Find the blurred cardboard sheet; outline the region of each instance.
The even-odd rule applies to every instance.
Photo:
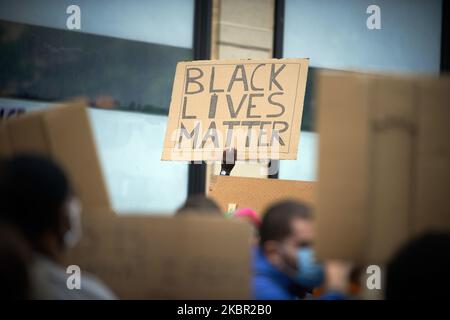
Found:
[[[318,108],[318,129],[320,138],[317,227],[318,235],[315,243],[320,258],[345,258],[362,262],[377,263],[385,262],[400,245],[418,233],[430,230],[450,230],[450,78],[415,77],[362,74],[353,72],[335,72],[325,71],[318,75],[319,82],[316,93]]]
[[[9,156],[19,153],[37,153],[52,158],[60,164],[68,174],[77,194],[82,201],[84,206],[106,208],[110,207],[108,192],[104,180],[90,123],[87,112],[86,101],[79,100],[23,114],[0,123],[0,156]]]
[[[250,249],[251,232],[250,227],[244,222],[217,217],[173,217],[133,215],[114,216],[106,212],[85,212],[83,219],[84,229],[83,239],[80,245],[69,253],[64,262],[68,265],[79,265],[81,269],[93,273],[111,288],[121,299],[251,299],[250,282],[251,278]]]

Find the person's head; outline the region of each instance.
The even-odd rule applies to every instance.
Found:
[[[257,213],[253,210],[249,208],[240,208],[235,211],[233,215],[235,217],[243,220],[246,221],[252,225],[255,229],[259,229],[259,228],[261,224],[261,219]]]
[[[57,257],[66,247],[74,244],[78,239],[80,231],[80,205],[78,201],[72,194],[70,184],[63,170],[52,160],[36,155],[22,154],[3,160],[0,166],[0,219],[11,224],[21,231],[34,249],[53,258]]]
[[[29,268],[31,260],[31,251],[26,240],[22,236],[22,234],[11,225],[0,223],[0,300],[11,299],[27,299],[31,298],[31,283],[29,271]]]
[[[263,216],[260,228],[260,246],[269,262],[282,271],[293,276],[298,270],[298,254],[301,249],[310,248],[314,238],[313,218],[310,209],[305,205],[301,203],[293,201],[283,201],[272,206],[267,210]]]
[[[387,266],[385,295],[385,299],[441,299],[449,296],[450,278],[450,233],[428,233],[414,239],[399,249],[397,253],[392,257]]]
[[[211,199],[201,194],[196,194],[188,197],[185,203],[177,210],[175,214],[176,216],[197,215],[219,216],[223,216],[223,215],[218,205]]]
[[[253,210],[249,208],[239,208],[233,213],[233,217],[242,220],[247,223],[252,227],[253,234],[252,245],[256,245],[259,241],[259,230],[261,223],[261,219],[257,213]]]

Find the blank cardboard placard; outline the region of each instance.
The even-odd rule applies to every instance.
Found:
[[[348,72],[321,72],[318,78],[319,84],[316,92],[318,105],[318,127],[320,136],[317,225],[317,237],[315,243],[319,258],[348,259],[364,263],[384,263],[404,243],[420,232],[431,230],[450,230],[450,138],[450,127],[447,122],[450,117],[450,78],[437,78],[376,75]]]
[[[3,121],[0,125],[0,156],[9,156],[19,153],[36,153],[50,157],[57,161],[67,173],[76,192],[86,207],[103,207],[107,208],[110,206],[109,197],[104,180],[87,111],[86,103],[80,100],[31,112]]]
[[[136,215],[114,216],[107,212],[86,212],[83,218],[83,239],[79,246],[71,251],[65,259],[67,265],[76,264],[86,271],[95,275],[116,293],[121,299],[249,299],[251,295],[251,266],[250,261],[251,249],[250,245],[251,233],[250,227],[241,221],[225,219],[221,217],[165,217]]]
[[[223,212],[226,212],[229,208],[230,204],[234,204],[235,208],[243,208],[247,207],[252,209],[259,214],[263,214],[264,210],[273,203],[284,200],[295,200],[300,201],[314,207],[315,201],[315,182],[300,181],[273,179],[255,178],[224,176],[214,176],[211,181],[210,187],[207,195],[217,202]]]
[[[221,160],[223,149],[236,148],[238,152],[237,156],[238,160],[255,159],[296,159],[308,68],[309,59],[268,59],[266,60],[232,60],[180,62],[177,66],[162,156],[162,160]]]

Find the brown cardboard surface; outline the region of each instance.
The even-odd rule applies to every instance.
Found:
[[[47,108],[43,110],[35,111],[5,121],[0,124],[0,155],[4,156],[22,152],[34,152],[50,156],[56,160],[67,172],[74,186],[75,191],[86,207],[110,207],[107,190],[104,181],[85,105],[82,101],[78,101],[59,106]]]
[[[241,160],[250,159],[296,159],[309,59],[266,59],[264,60],[221,60],[182,62],[177,64],[167,127],[162,156],[162,160],[222,160],[222,150],[233,147],[238,150],[237,158]]]
[[[237,208],[249,207],[259,214],[263,214],[265,209],[275,202],[286,200],[296,200],[301,201],[309,205],[314,206],[315,202],[315,183],[313,182],[286,180],[224,176],[214,176],[211,180],[208,196],[215,200],[224,212],[226,212],[230,204],[235,204]]]
[[[82,243],[66,257],[66,265],[77,264],[82,269],[95,275],[113,290],[120,298],[128,299],[250,299],[250,248],[251,230],[247,224],[236,220],[210,217],[176,217],[134,216],[130,215],[113,217],[110,212],[96,213],[88,212],[83,216],[84,232]]]
[[[319,85],[316,93],[318,101],[318,123],[320,142],[316,249],[319,258],[337,258],[372,263],[384,263],[400,245],[421,231],[438,228],[450,230],[450,203],[448,199],[450,192],[450,131],[445,119],[449,119],[450,82],[448,78],[440,79],[374,75],[345,72],[322,72],[319,77]]]
[[[420,104],[422,107],[418,110],[419,132],[416,148],[417,155],[416,164],[416,182],[414,192],[416,196],[416,202],[414,223],[415,231],[419,232],[429,228],[450,230],[450,227],[450,153],[450,127],[448,121],[450,118],[450,80],[448,77],[444,80],[440,81],[424,81],[421,85],[421,92],[425,93],[420,96]]]

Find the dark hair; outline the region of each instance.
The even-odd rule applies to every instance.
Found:
[[[26,240],[22,236],[14,227],[4,224],[0,224],[0,300],[11,299],[18,299],[22,300],[31,298],[31,282],[29,268],[31,261],[31,251]]]
[[[291,234],[291,223],[293,219],[312,219],[312,215],[310,209],[305,205],[296,201],[282,201],[273,205],[264,213],[260,229],[260,245],[262,245],[269,240],[282,241]]]
[[[44,232],[56,229],[58,224],[62,206],[70,193],[68,180],[62,169],[52,160],[36,155],[22,154],[3,160],[0,166],[0,220],[10,223],[19,229],[29,241],[34,244]]]
[[[450,280],[450,234],[446,233],[427,233],[409,242],[398,251],[387,265],[385,299],[431,299],[449,297]]]
[[[221,216],[222,213],[219,207],[214,200],[207,197],[202,194],[196,194],[189,196],[185,203],[177,210],[176,215],[195,214],[204,214],[216,216]]]

